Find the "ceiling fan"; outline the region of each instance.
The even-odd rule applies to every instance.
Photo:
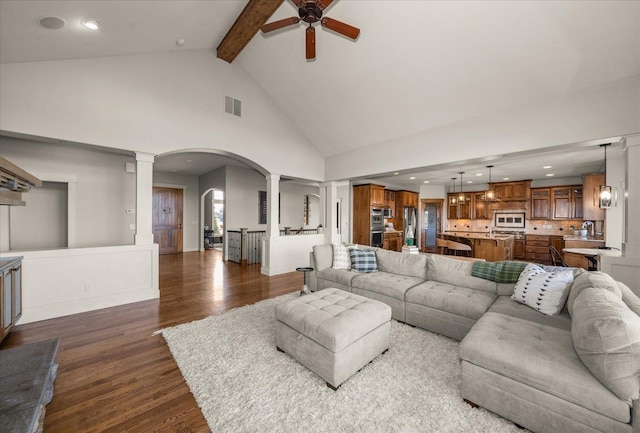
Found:
[[[306,30],[306,60],[315,59],[315,29],[312,25],[319,21],[322,26],[354,40],[358,37],[360,30],[347,24],[331,18],[322,16],[324,11],[334,0],[291,0],[298,9],[299,17],[292,17],[276,21],[266,24],[261,27],[261,32],[266,33],[292,25],[298,24],[301,20],[309,24]]]

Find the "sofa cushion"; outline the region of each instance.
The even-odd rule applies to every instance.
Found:
[[[348,247],[343,244],[337,243],[332,244],[333,252],[333,258],[332,269],[342,269],[351,270],[351,260],[349,251]]]
[[[585,288],[575,300],[573,307],[572,334],[575,350],[586,367],[608,388],[622,400],[630,404],[640,396],[640,317],[628,308],[619,297],[607,290],[600,288]]]
[[[432,254],[428,256],[427,280],[437,281],[460,287],[465,287],[496,293],[496,284],[495,282],[472,276],[471,274],[473,265],[471,262],[455,259],[440,255]]]
[[[623,283],[617,280],[617,285],[621,292],[623,302],[629,307],[629,309],[638,315],[640,315],[640,298],[627,286]]]
[[[352,287],[380,294],[403,301],[405,300],[405,293],[412,287],[423,282],[420,278],[379,271],[375,273],[362,274],[352,280]]]
[[[314,259],[315,265],[315,270],[320,271],[323,269],[332,267],[333,257],[333,248],[331,244],[325,244],[321,245],[317,245],[313,246]]]
[[[350,249],[349,252],[351,260],[351,267],[353,271],[357,272],[368,273],[373,272],[377,272],[378,268],[377,265],[377,261],[375,251],[371,250],[364,250]]]
[[[317,275],[318,278],[337,282],[343,285],[351,287],[351,281],[360,274],[356,272],[342,269],[327,268],[318,272]]]
[[[515,286],[512,299],[528,306],[546,315],[558,315],[564,306],[573,280],[573,274],[572,270],[567,270],[556,272],[547,272],[542,268],[534,264],[528,264],[521,273]]]
[[[620,299],[622,295],[616,283],[608,274],[601,272],[587,272],[585,271],[574,278],[574,282],[571,286],[567,301],[567,308],[571,316],[573,315],[572,308],[575,300],[581,291],[587,288],[602,288],[612,292]]]
[[[549,319],[557,325],[569,319],[565,315],[548,317],[503,296],[500,300],[503,307],[508,303],[517,304],[510,311],[514,316],[493,312],[493,307],[478,321],[460,344],[459,353],[462,359],[478,366],[497,373],[626,424],[630,421],[630,407],[595,378],[582,362],[573,348],[571,331],[560,326],[549,326],[544,323]],[[524,316],[531,314],[543,320],[531,321],[517,316],[524,310]]]
[[[436,281],[426,281],[410,289],[405,296],[405,301],[410,303],[417,304],[454,314],[477,320],[483,315],[496,299],[496,295],[493,293],[456,286]]]
[[[379,270],[386,272],[410,276],[419,278],[423,280],[427,280],[427,256],[423,254],[409,254],[381,249],[375,250]]]

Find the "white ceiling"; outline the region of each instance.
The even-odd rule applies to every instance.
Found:
[[[265,35],[257,34],[234,62],[245,69],[324,156],[391,140],[587,88],[640,73],[640,1],[373,1],[337,0],[326,10],[326,15],[360,28],[362,33],[355,42],[319,27],[316,34],[317,60],[305,61],[302,24]],[[192,49],[214,50],[245,5],[245,0],[173,1],[23,1],[0,0],[0,63],[124,55]],[[596,147],[589,153],[586,148],[553,155],[557,176],[577,176],[579,171],[598,166],[602,150]],[[547,163],[529,158],[514,158],[507,167],[495,163],[494,179],[539,176],[535,166]],[[478,172],[489,163],[468,162],[468,167],[457,166],[433,168],[410,184],[415,188],[425,180],[438,184],[458,171]],[[68,22],[62,30],[47,30],[38,26],[38,18],[57,15]],[[296,15],[296,9],[286,0],[270,21]],[[96,33],[80,27],[81,19],[96,19],[101,27]],[[176,46],[177,39],[186,39],[185,47]]]

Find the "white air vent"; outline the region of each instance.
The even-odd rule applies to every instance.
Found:
[[[229,114],[232,114],[236,116],[241,117],[241,101],[227,96],[225,96],[225,112]]]

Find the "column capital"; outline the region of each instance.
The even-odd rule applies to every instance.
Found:
[[[625,140],[626,146],[639,146],[640,144],[640,134],[637,134],[633,135],[625,137]]]
[[[265,175],[267,181],[276,181],[280,180],[281,176],[280,174],[272,173]]]
[[[154,163],[155,157],[157,155],[153,154],[144,152],[135,152],[136,160],[136,161],[140,161],[145,162]]]

